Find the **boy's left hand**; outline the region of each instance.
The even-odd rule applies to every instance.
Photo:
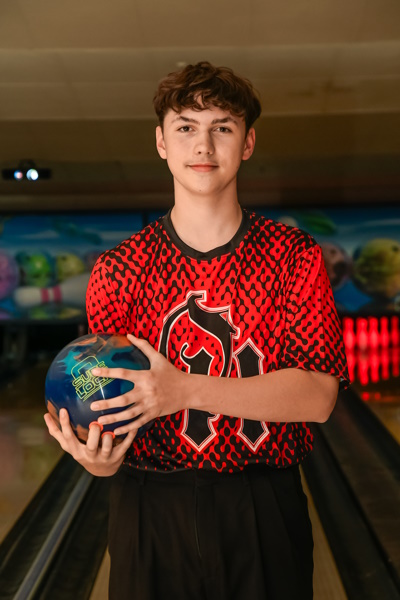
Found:
[[[97,421],[103,425],[131,419],[136,420],[115,430],[115,435],[124,434],[133,429],[137,429],[155,418],[175,413],[186,408],[186,404],[183,391],[185,382],[187,378],[187,374],[173,366],[165,357],[154,349],[146,340],[140,339],[128,333],[127,338],[146,355],[150,362],[150,370],[134,370],[118,368],[98,368],[91,370],[95,376],[124,379],[134,383],[134,388],[125,394],[111,399],[92,402],[91,408],[95,411],[124,407],[128,407],[120,412],[99,417]]]

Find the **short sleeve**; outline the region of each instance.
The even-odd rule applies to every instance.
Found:
[[[314,241],[313,244],[296,256],[289,273],[286,292],[286,322],[284,355],[283,359],[284,367],[324,372],[338,378],[340,382],[340,389],[345,389],[349,384],[349,378],[341,325],[336,309],[330,283],[323,260],[321,248]]]
[[[119,287],[116,281],[113,281],[108,273],[102,256],[97,260],[90,277],[86,295],[86,309],[88,322],[89,332],[94,333],[115,333],[126,334],[126,319],[122,311],[119,296]]]

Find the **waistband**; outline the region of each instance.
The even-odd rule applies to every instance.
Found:
[[[137,469],[124,465],[118,472],[135,479],[142,484],[148,481],[153,481],[159,483],[185,483],[199,485],[210,485],[222,483],[236,482],[241,480],[246,482],[250,479],[258,477],[282,478],[299,470],[299,465],[295,465],[285,468],[273,468],[267,465],[249,465],[240,470],[232,472],[221,472],[209,469],[185,469],[174,471],[162,472]]]

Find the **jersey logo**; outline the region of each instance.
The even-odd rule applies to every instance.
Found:
[[[240,331],[232,322],[230,306],[216,308],[208,306],[206,290],[188,292],[185,301],[175,307],[165,316],[159,342],[159,351],[176,365],[190,373],[227,377],[231,371],[234,360],[239,377],[246,377],[262,373],[263,355],[250,339],[243,343],[241,347],[233,352],[233,340],[240,339]],[[184,412],[182,436],[196,452],[202,452],[218,434],[215,427],[221,415],[191,409]],[[240,419],[237,434],[251,451],[255,452],[268,436],[269,431],[265,423]]]

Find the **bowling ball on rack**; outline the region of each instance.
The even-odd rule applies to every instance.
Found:
[[[123,335],[98,333],[84,335],[70,342],[55,357],[48,370],[45,383],[45,400],[48,411],[58,422],[59,409],[66,408],[68,412],[72,428],[79,439],[83,442],[87,440],[90,423],[96,421],[100,416],[121,411],[125,408],[94,411],[90,408],[93,401],[113,398],[126,393],[134,387],[132,382],[126,380],[94,376],[91,370],[96,367],[121,368],[133,370],[142,370],[150,368],[150,363],[146,356]],[[132,420],[103,425],[103,432],[112,431],[117,427],[132,421]],[[152,425],[154,420],[139,428],[136,438],[141,437]],[[124,436],[118,436],[115,442],[121,441]]]
[[[19,267],[17,262],[11,255],[4,251],[0,250],[0,300],[1,300],[11,295],[11,294],[18,285],[20,277],[19,272]]]
[[[20,272],[20,282],[22,285],[39,287],[49,287],[54,281],[54,259],[46,252],[31,252],[21,251],[16,254],[16,259],[18,263]]]

